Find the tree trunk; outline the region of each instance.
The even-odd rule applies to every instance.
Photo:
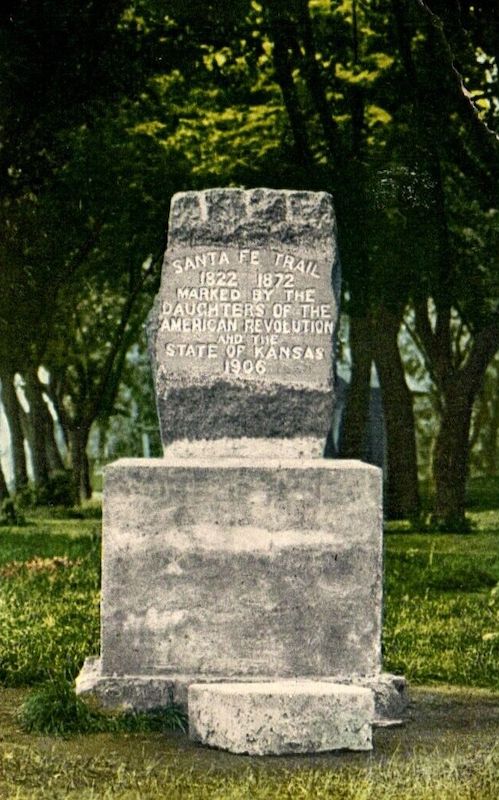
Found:
[[[482,448],[482,468],[486,475],[491,476],[497,475],[498,469],[498,442],[499,420],[499,361],[497,358],[491,365],[490,375],[486,376],[482,393],[482,402],[481,407],[485,410],[482,437],[478,428],[478,434],[475,439],[481,438],[483,443]]]
[[[89,431],[86,427],[80,426],[76,426],[71,429],[69,438],[71,461],[71,465],[78,503],[85,499],[91,499],[92,493],[88,456],[86,450],[88,439]]]
[[[64,446],[67,452],[69,449],[69,423],[68,416],[61,403],[58,396],[57,388],[50,384],[44,388],[44,391],[54,407],[63,437]]]
[[[498,471],[498,449],[497,436],[499,428],[499,391],[493,402],[491,414],[487,430],[488,434],[484,450],[484,469],[486,474],[490,476],[496,476]]]
[[[9,497],[9,493],[7,485],[4,474],[2,469],[1,462],[0,465],[0,502],[1,502]]]
[[[65,466],[57,445],[54,432],[54,423],[48,407],[44,401],[43,402],[46,410],[45,415],[45,438],[46,454],[50,472],[64,471]]]
[[[372,359],[372,345],[371,322],[368,317],[352,317],[350,319],[349,339],[352,362],[352,371],[343,420],[339,448],[341,457],[362,459],[365,455],[366,433],[369,416],[370,386]]]
[[[444,355],[438,339],[438,324],[433,335],[426,316],[416,308],[416,319],[426,350],[431,353],[436,341],[440,361],[436,362],[435,376],[441,399],[440,429],[437,436],[432,467],[436,493],[433,518],[440,527],[453,530],[466,529],[465,508],[465,494],[469,460],[471,417],[474,402],[482,386],[487,367],[499,348],[499,324],[495,321],[475,332],[473,344],[466,360],[457,370]]]
[[[468,465],[470,425],[474,396],[462,382],[459,375],[455,380],[450,381],[445,394],[439,432],[436,441],[433,463],[433,473],[436,493],[434,509],[435,520],[442,526],[451,530],[462,529],[465,525],[465,496]]]
[[[288,38],[289,32],[288,26],[283,24],[284,20],[275,10],[272,4],[269,4],[268,9],[269,24],[274,43],[273,61],[276,79],[281,91],[292,133],[297,163],[309,168],[313,168],[313,158],[309,144],[305,119],[301,109],[299,96],[293,76],[293,66],[290,56],[291,43]]]
[[[29,412],[30,444],[35,485],[40,486],[47,484],[49,477],[49,467],[46,452],[46,427],[45,404],[42,396],[36,368],[30,367],[22,374],[25,380],[25,392],[30,408]]]
[[[28,481],[28,477],[24,444],[24,437],[21,422],[21,410],[14,385],[14,370],[3,369],[0,376],[2,385],[2,399],[10,433],[12,460],[13,464],[15,488],[17,492],[27,485]]]
[[[381,386],[383,409],[387,437],[387,472],[385,486],[385,506],[387,516],[391,518],[405,518],[415,516],[419,510],[418,476],[415,425],[411,393],[407,385],[397,340],[401,319],[395,314],[383,309],[379,309],[373,329],[374,356]]]
[[[43,396],[43,387],[36,376],[27,388],[27,393],[31,411],[32,401],[36,409],[36,415],[44,429],[43,437],[47,467],[50,473],[64,470],[65,466],[55,439],[54,426],[54,422],[48,406]]]

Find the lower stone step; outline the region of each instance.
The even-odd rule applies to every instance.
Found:
[[[235,753],[255,755],[314,753],[341,749],[372,750],[372,725],[375,712],[373,692],[365,687],[310,680],[283,680],[272,682],[231,682],[191,685],[188,690],[189,735],[194,741]]]

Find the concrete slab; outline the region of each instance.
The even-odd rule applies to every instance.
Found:
[[[372,750],[372,723],[374,716],[374,699],[372,691],[363,687],[324,682],[288,680],[272,682],[200,684],[190,685],[188,694],[189,734],[194,741],[233,752],[254,755],[305,753],[314,753],[341,749]]]

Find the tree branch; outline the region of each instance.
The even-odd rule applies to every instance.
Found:
[[[435,336],[432,329],[429,317],[427,301],[422,300],[414,303],[415,321],[415,331],[419,341],[419,345],[429,373],[438,387],[438,383],[434,368],[438,361],[437,346],[436,348]]]
[[[305,78],[310,95],[320,121],[326,146],[333,165],[338,156],[337,127],[331,113],[326,97],[322,76],[316,58],[316,46],[308,0],[300,0],[298,11],[301,33],[304,49],[303,57]]]
[[[466,123],[467,129],[474,138],[494,175],[499,175],[499,138],[481,117],[472,97],[465,87],[463,78],[456,66],[453,52],[446,36],[443,22],[439,16],[432,11],[424,0],[417,0],[417,4],[423,11],[429,20],[436,34],[439,44],[439,51],[443,56],[442,62],[446,68],[447,75],[450,79],[455,101],[455,107],[461,118]]]
[[[88,420],[92,421],[98,416],[103,397],[107,395],[109,390],[109,385],[113,378],[113,372],[116,360],[120,352],[127,327],[136,301],[140,293],[150,278],[153,277],[155,272],[162,262],[162,257],[153,260],[147,269],[143,271],[140,279],[129,294],[123,307],[120,320],[108,354],[101,373],[101,379],[97,384],[92,394],[86,416]]]
[[[469,358],[461,370],[461,379],[466,386],[469,387],[469,391],[475,393],[479,391],[482,385],[484,375],[489,363],[499,349],[499,320],[495,320],[476,334]]]

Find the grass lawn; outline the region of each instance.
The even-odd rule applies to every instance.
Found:
[[[184,798],[314,798],[440,800],[495,800],[499,795],[499,593],[494,590],[499,582],[499,480],[472,482],[469,513],[475,526],[471,534],[417,532],[402,523],[388,523],[385,538],[385,592],[384,669],[404,673],[413,688],[408,723],[402,728],[376,730],[373,754],[342,753],[308,757],[250,759],[193,746],[181,731],[162,732],[135,725],[112,730],[78,718],[72,727],[94,731],[64,737],[26,731],[17,711],[39,684],[62,685],[76,676],[85,655],[99,652],[99,521],[96,507],[87,508],[84,519],[53,518],[46,512],[30,513],[27,526],[0,530],[0,798]],[[54,706],[52,716],[67,713]]]

